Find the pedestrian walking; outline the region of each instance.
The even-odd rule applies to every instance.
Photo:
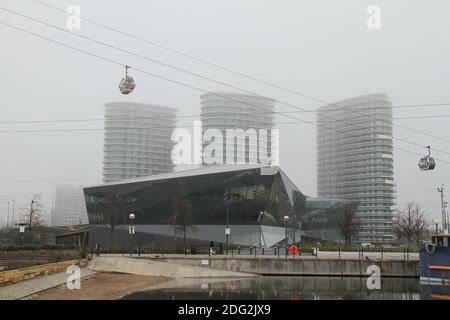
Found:
[[[210,245],[210,255],[214,255],[216,254],[215,249],[215,244],[213,240],[211,238]]]

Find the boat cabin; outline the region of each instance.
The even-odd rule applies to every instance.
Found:
[[[433,243],[440,246],[449,247],[450,239],[450,234],[439,233],[437,234],[432,234],[432,236],[431,238]]]

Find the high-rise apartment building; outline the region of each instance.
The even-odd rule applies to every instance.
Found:
[[[51,213],[50,220],[51,226],[68,226],[73,225],[88,224],[88,219],[84,196],[82,187],[78,187],[67,185],[56,185],[54,196],[54,205]]]
[[[274,104],[274,100],[267,98],[253,95],[221,92],[216,92],[201,95],[201,115],[203,134],[203,163],[208,164],[218,163],[237,164],[260,164],[272,155],[272,146],[273,134],[272,129],[274,116],[273,112]],[[221,155],[211,155],[208,151],[208,147],[211,143],[208,134],[212,130],[220,131],[223,137]],[[234,136],[227,135],[227,129],[236,130]]]
[[[168,107],[155,105],[136,103],[115,102],[105,104],[105,126],[103,172],[103,181],[108,182],[174,171],[171,156],[173,145],[171,137],[176,125],[176,109]]]
[[[358,242],[383,243],[389,243],[393,241],[394,237],[392,222],[395,199],[395,187],[393,169],[393,144],[392,105],[386,94],[371,94],[337,102],[319,108],[317,130],[317,181],[319,197],[356,200],[360,202],[357,215],[359,223]]]

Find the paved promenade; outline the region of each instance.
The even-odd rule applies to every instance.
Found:
[[[21,299],[36,293],[61,285],[65,284],[69,275],[65,272],[61,272],[50,275],[37,277],[32,279],[9,285],[0,287],[0,300],[14,300]],[[81,278],[95,274],[95,272],[84,267],[81,271]]]

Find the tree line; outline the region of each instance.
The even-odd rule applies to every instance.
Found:
[[[407,203],[404,209],[397,211],[392,220],[393,227],[398,243],[411,244],[419,245],[421,240],[424,240],[431,223],[428,219],[426,214],[419,203],[411,201]],[[345,245],[349,245],[356,239],[361,228],[361,217],[357,212],[357,208],[350,204],[343,207],[337,214],[337,226],[340,234],[344,240]]]

